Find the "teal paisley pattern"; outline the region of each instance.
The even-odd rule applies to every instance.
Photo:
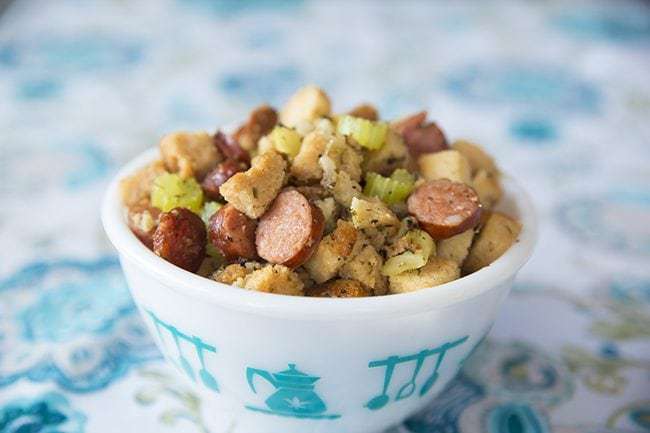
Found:
[[[486,340],[462,364],[460,373],[427,407],[388,433],[636,433],[649,431],[650,319],[650,172],[650,122],[650,5],[642,0],[563,2],[500,1],[468,3],[287,0],[109,0],[96,2],[23,0],[12,2],[0,18],[0,198],[0,433],[118,431],[207,433],[210,416],[201,398],[223,398],[229,380],[218,367],[226,356],[219,341],[207,341],[170,322],[162,310],[144,316],[155,331],[150,336],[130,297],[117,260],[100,229],[97,212],[105,186],[118,167],[174,129],[211,131],[222,125],[240,121],[255,103],[281,104],[296,87],[313,82],[327,89],[339,113],[362,101],[375,104],[383,118],[396,118],[425,108],[451,140],[469,138],[487,146],[507,173],[521,180],[534,199],[541,221],[541,241],[533,259],[523,270]],[[381,416],[404,402],[429,397],[438,390],[432,375],[437,357],[434,343],[405,353],[385,352],[359,366],[378,381],[354,406],[369,416]],[[302,396],[274,376],[292,368],[250,358],[255,393],[246,381],[246,366],[240,373],[247,404],[274,417],[297,413],[311,402],[314,416],[347,416],[327,390],[330,379],[298,358],[285,360],[314,381]],[[330,419],[294,421],[333,425],[338,419]],[[211,433],[241,433],[229,425]],[[171,363],[164,363],[154,341],[159,343]],[[386,382],[390,363],[397,372]]]
[[[0,432],[5,433],[85,433],[86,417],[70,405],[69,401],[64,395],[56,393],[48,393],[35,398],[26,398],[16,399],[0,406]]]

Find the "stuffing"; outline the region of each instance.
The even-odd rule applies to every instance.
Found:
[[[485,221],[473,244],[463,265],[463,273],[469,273],[474,272],[488,265],[500,257],[516,240],[521,230],[521,226],[518,222],[503,214],[498,212],[487,213]]]
[[[304,284],[297,274],[287,267],[282,265],[273,264],[268,264],[260,269],[252,272],[245,277],[243,286],[245,289],[277,294],[299,296],[303,295],[303,290]]]
[[[305,120],[312,121],[322,117],[326,117],[330,115],[331,107],[330,100],[323,90],[316,86],[311,85],[302,88],[295,93],[284,106],[280,113],[280,121],[284,126],[293,127]]]
[[[220,186],[220,192],[226,201],[233,205],[236,209],[253,219],[260,217],[265,212],[284,184],[286,167],[286,163],[283,157],[276,151],[268,151],[253,159],[251,168],[244,172],[237,173]]]
[[[390,130],[387,135],[385,144],[378,150],[369,151],[366,158],[364,166],[364,170],[370,172],[375,172],[387,176],[391,175],[396,168],[408,168],[411,163],[410,154],[401,136],[394,131]]]
[[[328,135],[316,130],[304,137],[299,151],[292,161],[290,171],[291,175],[301,182],[307,183],[311,181],[319,181],[323,175],[323,171],[318,161],[324,153],[327,145],[332,136]]]
[[[133,175],[124,178],[120,181],[119,190],[123,204],[128,208],[145,205],[149,202],[154,179],[162,174],[167,173],[164,163],[160,160],[157,160],[135,172]]]
[[[484,170],[493,175],[497,175],[499,171],[492,157],[481,147],[475,144],[465,140],[456,140],[451,146],[451,148],[463,154],[471,167],[472,173],[476,173],[480,170]]]
[[[373,296],[373,292],[358,281],[349,279],[336,279],[321,285],[312,287],[305,295],[313,297],[347,298],[356,297],[364,297]]]
[[[212,136],[204,132],[191,133],[189,132],[178,132],[164,136],[160,143],[160,149],[162,158],[165,165],[169,171],[178,173],[181,177],[186,178],[195,177],[200,181],[219,162],[224,159],[215,144]]]
[[[451,260],[461,265],[467,256],[474,237],[474,229],[469,229],[459,234],[449,238],[437,241],[436,246],[437,256],[441,258]]]
[[[499,180],[499,174],[494,174],[484,169],[479,169],[473,177],[471,185],[478,195],[482,206],[486,209],[490,209],[500,200],[503,193]]]
[[[445,178],[452,181],[470,184],[471,178],[471,169],[468,160],[458,150],[445,150],[437,152],[424,154],[418,158],[418,163],[421,174],[427,180],[435,180]]]
[[[346,263],[342,267],[339,272],[339,277],[356,280],[372,290],[376,296],[386,294],[387,288],[385,277],[381,274],[381,268],[383,264],[383,259],[372,245],[367,245],[362,248],[360,252]]]
[[[460,269],[456,262],[438,257],[431,257],[425,266],[419,269],[402,273],[394,276],[389,277],[389,291],[394,294],[410,292],[443,284],[454,280],[460,277]]]
[[[357,117],[372,121],[376,121],[379,120],[379,114],[377,109],[373,106],[369,104],[360,104],[348,112],[348,114]]]
[[[325,236],[312,256],[303,266],[307,271],[316,283],[322,283],[334,277],[338,272],[352,253],[359,236],[357,231],[351,223],[343,220],[338,220],[336,229],[329,235]]]
[[[380,200],[376,198],[355,198],[352,199],[350,210],[352,222],[356,228],[362,232],[369,240],[374,247],[378,249],[382,248],[387,239],[391,238],[396,235],[400,227],[400,221],[394,213]]]

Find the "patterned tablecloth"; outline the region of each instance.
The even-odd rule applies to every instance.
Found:
[[[208,129],[240,119],[260,100],[278,105],[298,86],[312,81],[326,88],[341,111],[361,100],[373,101],[388,118],[426,107],[451,138],[468,137],[488,146],[507,171],[520,178],[535,198],[541,221],[541,240],[532,261],[525,267],[488,340],[433,406],[395,431],[403,432],[587,432],[650,431],[650,84],[650,8],[647,4],[622,1],[598,3],[527,1],[519,3],[329,2],[188,0],[16,1],[0,19],[0,246],[0,433],[205,431],[201,401],[164,365],[134,308],[115,257],[100,227],[97,207],[109,179],[118,167],[173,129]]]

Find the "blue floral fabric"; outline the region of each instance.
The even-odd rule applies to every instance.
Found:
[[[494,154],[505,171],[519,178],[534,198],[541,222],[540,243],[530,263],[524,268],[488,339],[465,364],[461,373],[430,406],[390,433],[477,432],[504,433],[601,433],[650,431],[650,121],[650,5],[641,1],[452,2],[232,0],[44,1],[14,1],[0,18],[0,235],[4,249],[0,263],[0,433],[151,431],[206,431],[201,400],[164,364],[132,302],[116,257],[100,229],[98,210],[103,191],[117,168],[173,129],[212,129],[241,120],[255,103],[280,104],[301,84],[316,83],[326,89],[341,112],[361,101],[373,102],[387,119],[425,108],[451,138],[469,138],[482,144]],[[106,405],[121,416],[107,416]]]

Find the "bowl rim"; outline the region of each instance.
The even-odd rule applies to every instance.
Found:
[[[292,319],[324,319],[341,318],[362,319],[417,314],[432,310],[439,310],[473,298],[502,285],[512,279],[519,270],[529,259],[537,240],[537,221],[532,201],[526,192],[509,176],[502,174],[502,184],[505,199],[510,198],[515,206],[518,219],[522,224],[522,230],[517,241],[500,257],[487,267],[449,283],[408,293],[362,298],[319,298],[281,295],[247,290],[217,282],[182,269],[160,258],[145,246],[128,228],[125,217],[125,210],[121,202],[119,191],[120,180],[140,168],[153,161],[158,154],[158,148],[151,148],[128,162],[113,178],[104,196],[101,211],[101,218],[105,232],[122,259],[126,256],[161,283],[179,293],[207,303],[254,314]]]

